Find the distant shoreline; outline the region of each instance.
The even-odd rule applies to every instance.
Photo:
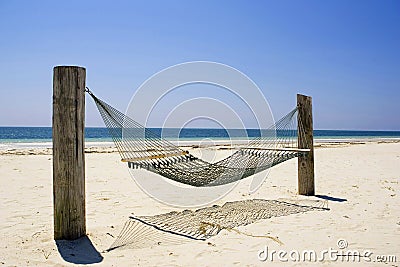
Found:
[[[226,142],[226,140],[231,140],[235,142],[259,137],[263,134],[257,129],[217,129],[195,128],[185,128],[181,129],[173,128],[149,128],[156,134],[169,141],[174,142],[179,139],[179,142],[198,142],[202,140],[212,140],[216,142]],[[46,146],[46,143],[52,143],[52,127],[4,127],[0,126],[0,145],[20,144],[22,145],[28,143],[41,144],[37,146]],[[400,131],[368,131],[346,130],[314,130],[314,138],[316,142],[356,141],[370,139],[400,139]],[[107,128],[90,128],[85,128],[85,141],[89,143],[103,143],[112,142],[112,139]],[[263,133],[264,136],[286,136],[286,133],[283,133],[279,131],[268,133]]]
[[[0,143],[0,155],[52,155],[52,144],[51,140],[46,142],[34,142]],[[365,137],[367,138],[336,138],[332,139],[322,138],[314,138],[314,146],[316,149],[330,147],[339,147],[364,144],[396,143],[400,143],[400,138]],[[240,147],[245,147],[248,141],[241,139],[231,140],[227,139],[219,140],[211,140],[208,137],[207,140],[190,140],[170,141],[175,145],[187,150],[200,148],[221,149],[230,149],[234,150]],[[118,152],[113,142],[85,141],[85,153],[111,153]]]

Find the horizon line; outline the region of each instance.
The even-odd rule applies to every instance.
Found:
[[[391,129],[342,129],[314,129],[314,131],[363,131],[368,132],[366,131],[385,132],[400,132],[400,129],[397,130]],[[208,130],[218,129],[239,130],[244,130],[242,129],[251,130],[266,130],[268,129],[252,128],[220,128],[198,127],[190,127],[188,128],[183,128],[184,129],[204,129]],[[0,125],[0,128],[52,128],[52,126],[24,126],[18,125],[16,126]],[[161,127],[148,127],[146,128],[153,129],[182,129],[182,128],[176,127],[169,127],[165,128]],[[85,126],[85,130],[87,128],[102,128],[107,129],[107,127],[105,126]]]

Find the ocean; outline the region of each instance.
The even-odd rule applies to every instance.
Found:
[[[181,130],[173,128],[162,129],[160,128],[152,128],[153,131],[159,134],[162,134],[163,138],[171,140],[183,140],[193,141],[208,138],[215,140],[222,140],[230,138],[235,139],[243,139],[252,138],[260,136],[260,130],[256,129],[246,129],[246,131],[235,129],[221,129],[185,128]],[[52,127],[0,127],[0,143],[32,143],[51,142],[52,134]],[[389,138],[400,138],[400,131],[361,131],[339,130],[314,130],[314,139],[356,139]],[[112,141],[107,128],[101,128],[89,127],[85,129],[85,141],[90,142],[110,142]]]

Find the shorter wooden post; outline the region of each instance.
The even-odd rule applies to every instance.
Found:
[[[310,196],[315,194],[314,171],[314,160],[313,137],[313,130],[312,107],[312,98],[308,96],[297,94],[298,120],[298,145],[300,149],[309,149],[310,151],[306,153],[302,153],[298,158],[298,193],[301,195],[305,195]]]
[[[86,72],[85,68],[72,66],[60,66],[54,68],[53,81],[53,182],[54,220],[54,240],[66,239],[69,240],[78,238],[86,234],[85,211],[85,173],[84,140],[85,90],[85,84]]]

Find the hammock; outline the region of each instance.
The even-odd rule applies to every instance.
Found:
[[[260,137],[253,139],[245,148],[240,148],[229,157],[213,163],[205,161],[176,146],[150,129],[145,127],[98,98],[86,87],[86,92],[92,97],[113,140],[119,152],[123,162],[127,162],[129,168],[142,168],[177,182],[198,187],[223,185],[237,181],[267,169],[278,164],[308,152],[308,149],[297,149],[297,107],[295,108],[269,128],[262,131]]]

